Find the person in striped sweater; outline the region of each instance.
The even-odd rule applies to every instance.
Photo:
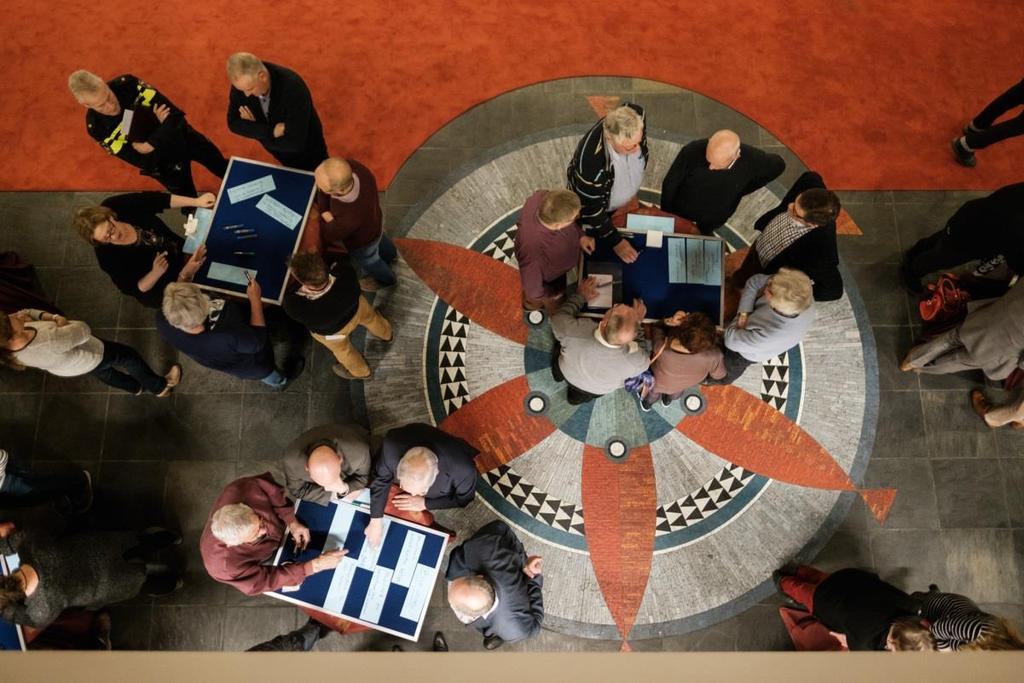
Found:
[[[933,584],[929,591],[911,595],[923,603],[922,615],[927,619],[938,650],[943,651],[978,650],[1024,650],[1024,642],[1007,620],[982,611],[971,599],[958,594],[941,592]]]

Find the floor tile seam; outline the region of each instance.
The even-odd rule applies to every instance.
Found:
[[[34,421],[32,439],[30,451],[30,460],[33,464],[36,462],[39,433],[44,402],[43,393],[48,376],[45,372],[40,391],[35,394],[40,396],[36,409],[36,413]]]
[[[102,464],[107,440],[106,436],[109,425],[108,419],[109,415],[110,399],[110,393],[108,392],[104,407],[103,426],[101,433],[99,457],[98,458],[99,463]]]
[[[1010,513],[1010,499],[1008,491],[1006,471],[1003,465],[1003,458],[997,458],[997,463],[1000,473],[1000,483],[1003,494],[1004,510],[1006,516],[1007,528],[1012,528],[1012,519]]]
[[[245,402],[246,393],[241,393],[240,408],[238,420],[237,444],[235,457],[236,473],[237,475],[237,467],[241,461],[242,446],[242,442],[244,430],[244,418],[246,406],[246,400]]]

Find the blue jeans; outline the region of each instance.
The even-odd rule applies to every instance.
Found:
[[[47,501],[64,502],[71,507],[76,504],[88,493],[87,480],[82,472],[70,474],[44,475],[8,467],[6,474],[0,487],[0,508],[30,507]]]
[[[273,388],[282,388],[287,384],[288,380],[280,371],[275,368],[269,375],[261,379],[261,382]]]
[[[94,369],[88,373],[108,385],[136,395],[142,391],[152,394],[160,394],[167,386],[167,380],[153,371],[135,349],[120,343],[102,339],[104,349],[101,363]]]
[[[351,258],[359,267],[383,286],[390,286],[395,284],[397,280],[389,264],[394,262],[397,257],[397,251],[393,243],[383,230],[381,236],[374,242],[366,246],[349,252]]]

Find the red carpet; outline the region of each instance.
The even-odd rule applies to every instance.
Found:
[[[227,132],[225,116],[228,87],[223,65],[228,53],[244,48],[298,70],[310,85],[334,152],[366,161],[386,187],[403,162],[433,131],[479,102],[531,83],[570,76],[628,75],[672,83],[718,99],[761,123],[839,189],[992,188],[1019,180],[1024,138],[987,150],[973,172],[953,164],[947,145],[965,119],[1024,74],[1024,2],[965,3],[954,0],[859,0],[721,1],[667,0],[626,5],[603,2],[482,3],[470,0],[332,3],[295,0],[285,3],[162,3],[71,0],[58,5],[16,0],[5,5],[0,59],[7,80],[0,103],[0,135],[7,157],[0,170],[0,190],[108,189],[152,186],[151,182],[102,153],[85,133],[82,111],[66,90],[66,76],[76,68],[89,68],[108,78],[127,71],[148,79],[186,110],[192,123],[229,153],[264,158],[259,146]]]

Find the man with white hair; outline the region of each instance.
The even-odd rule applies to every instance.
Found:
[[[471,538],[452,550],[446,572],[449,604],[460,621],[479,631],[484,637],[483,644],[486,649],[493,650],[508,642],[522,641],[539,633],[544,616],[542,591],[543,581],[542,573],[543,563],[541,556],[527,556],[522,544],[505,522],[496,520],[479,529]]]
[[[709,138],[693,140],[682,148],[664,178],[661,196],[661,208],[695,223],[703,235],[710,235],[724,224],[735,211],[743,197],[764,186],[784,172],[785,162],[780,155],[767,153],[750,145],[742,144],[738,135],[730,130],[719,130]]]
[[[247,288],[248,310],[235,300],[212,299],[193,283],[176,282],[166,286],[161,310],[156,315],[155,326],[165,341],[201,365],[243,379],[257,379],[277,390],[283,390],[290,378],[298,375],[304,365],[304,360],[298,357],[291,368],[283,372],[277,369],[266,326],[259,283],[252,279]]]
[[[627,103],[610,112],[595,124],[579,142],[567,169],[567,186],[579,196],[582,206],[579,218],[589,235],[608,244],[624,262],[633,263],[639,255],[629,242],[621,237],[612,223],[612,215],[616,210],[628,206],[639,190],[648,161],[648,150],[644,109],[637,104]]]
[[[91,137],[110,154],[140,169],[141,174],[153,177],[173,194],[191,197],[198,195],[192,176],[191,162],[195,161],[207,168],[214,176],[221,177],[226,173],[227,161],[215,144],[193,128],[185,119],[185,113],[152,86],[130,74],[121,75],[107,82],[95,74],[85,70],[77,70],[69,76],[68,85],[74,97],[86,110],[86,126]],[[125,129],[125,112],[131,112],[130,125]]]
[[[620,303],[610,308],[599,321],[578,315],[586,301],[597,298],[597,288],[595,278],[589,277],[581,282],[576,292],[566,300],[551,318],[551,329],[557,341],[552,358],[552,374],[557,382],[565,381],[568,386],[568,401],[572,406],[586,403],[623,387],[626,379],[640,374],[650,366],[650,354],[645,344],[634,341],[646,312],[646,306],[638,298],[631,306]]]
[[[386,507],[393,506],[398,513],[414,513],[466,506],[474,499],[477,474],[474,459],[478,451],[467,442],[425,423],[413,423],[402,427],[389,430],[385,435],[374,465],[374,475],[370,485],[371,501],[371,519],[366,531],[367,538],[374,547],[380,544],[383,531],[382,520]]]
[[[336,567],[348,551],[341,549],[325,552],[308,561],[272,567],[266,564],[276,553],[286,534],[291,536],[297,548],[304,548],[310,540],[310,531],[296,519],[292,503],[286,498],[284,490],[268,472],[258,476],[240,478],[227,486],[217,500],[201,536],[200,549],[204,565],[211,577],[248,595],[255,595],[301,584],[308,575]]]
[[[736,380],[749,365],[766,361],[785,352],[800,343],[815,320],[813,286],[809,277],[801,271],[783,267],[775,275],[759,274],[749,277],[742,293],[736,318],[725,331],[724,340],[725,346],[724,361],[727,373],[725,378],[715,383],[729,384]]]
[[[314,106],[309,89],[301,77],[290,69],[260,60],[256,55],[246,52],[237,52],[227,59],[227,74],[231,84],[227,117],[229,129],[239,135],[259,141],[270,154],[284,166],[311,171],[328,155],[321,122]]]
[[[315,427],[301,434],[286,447],[283,464],[288,492],[294,498],[313,502],[323,505],[341,500],[352,501],[367,487],[371,465],[369,449],[369,433],[362,427],[353,423],[341,424],[326,424]]]

